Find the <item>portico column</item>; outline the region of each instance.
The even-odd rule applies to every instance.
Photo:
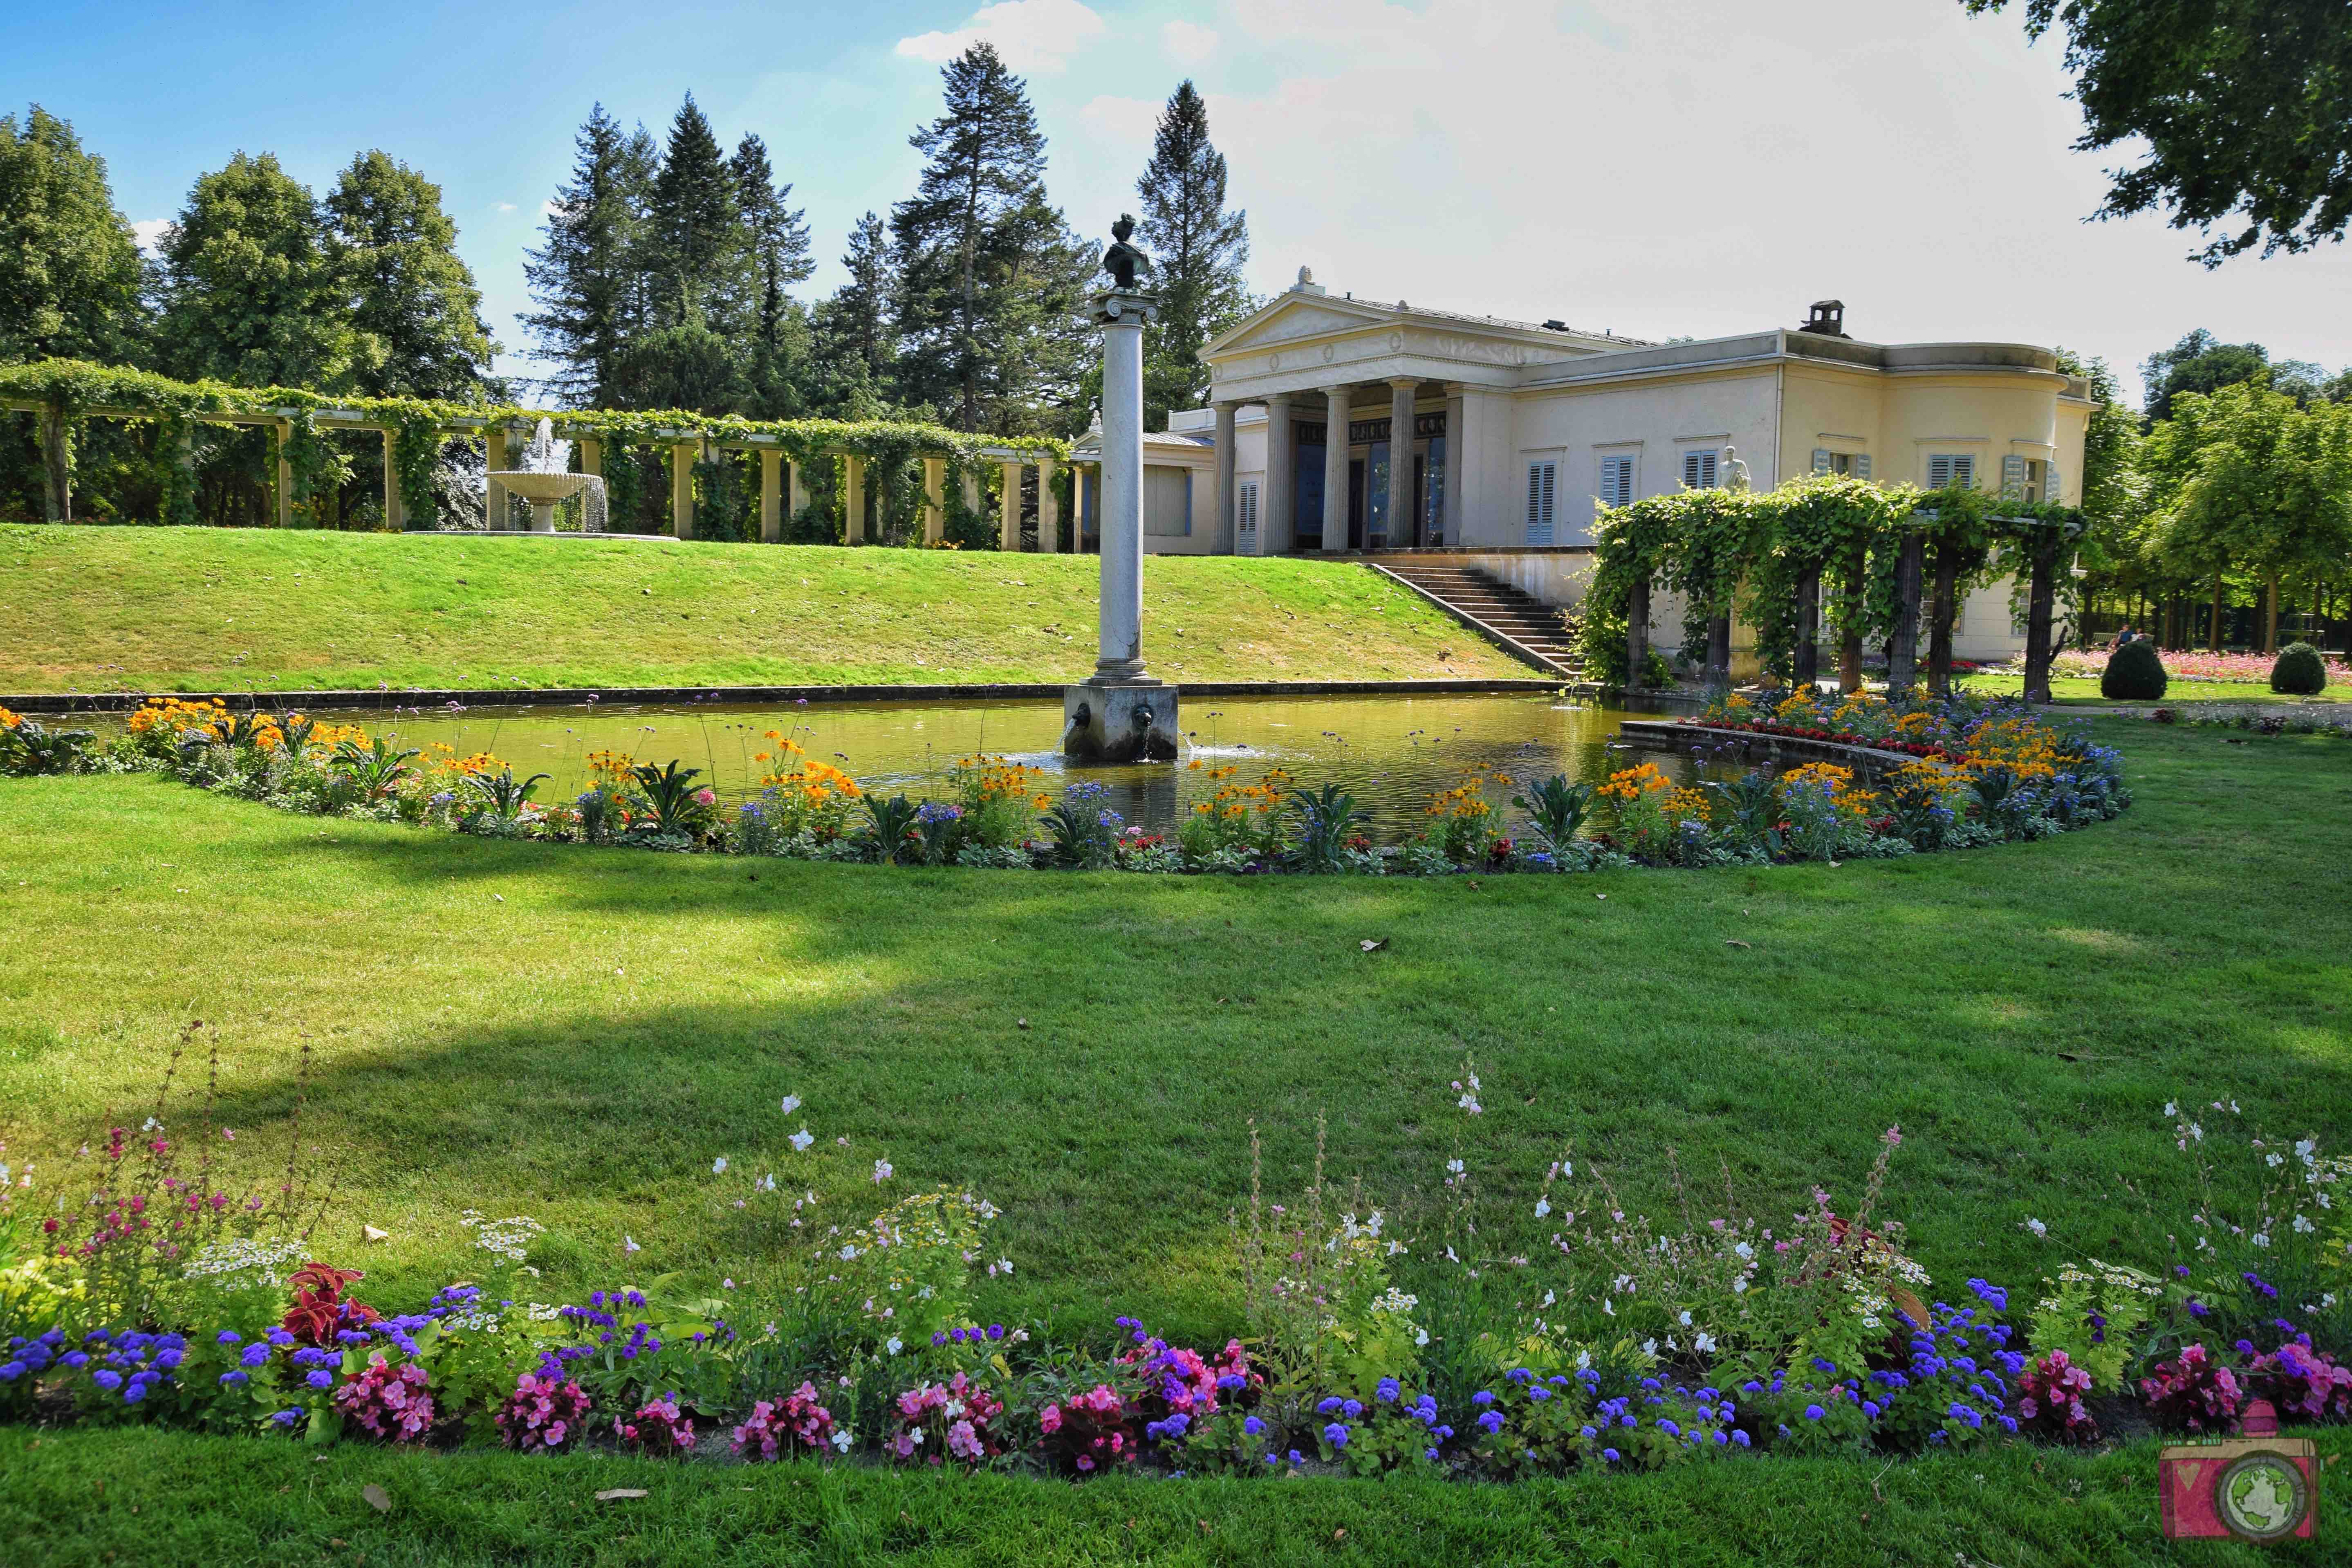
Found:
[[[484,427],[486,474],[509,470],[508,434],[503,425],[493,422]],[[491,531],[503,531],[509,523],[509,510],[504,486],[498,480],[486,479],[486,528]]]
[[[1003,461],[999,464],[1002,484],[1002,494],[1000,500],[1001,523],[1000,550],[1005,552],[1021,552],[1020,527],[1022,487],[1024,465],[1016,461]]]
[[[1040,553],[1059,553],[1058,532],[1059,525],[1058,502],[1052,487],[1055,475],[1055,461],[1048,457],[1041,457],[1037,463],[1038,483],[1038,534]]]
[[[857,454],[845,455],[845,526],[844,540],[846,544],[863,543],[866,535],[865,473],[866,459]]]
[[[1228,400],[1214,403],[1214,480],[1216,499],[1216,524],[1210,549],[1213,553],[1229,554],[1235,552],[1235,519],[1236,515],[1235,403]]]
[[[382,432],[384,467],[383,510],[386,529],[396,531],[404,529],[404,503],[396,459],[396,432],[387,427]]]
[[[782,454],[776,447],[766,447],[760,450],[761,468],[760,513],[761,542],[767,543],[781,542],[782,500],[779,482]]]
[[[674,442],[671,447],[671,508],[674,537],[683,541],[693,539],[695,533],[694,468],[699,447],[699,442]]]
[[[1442,539],[1449,546],[1462,543],[1464,524],[1464,479],[1467,467],[1466,402],[1458,384],[1447,387],[1445,473],[1443,492]]]
[[[935,547],[943,542],[945,516],[945,458],[937,457],[927,457],[922,459],[924,507],[924,540],[927,547]]]
[[[1295,546],[1295,485],[1296,454],[1291,394],[1276,394],[1265,398],[1267,415],[1266,463],[1258,548],[1261,554],[1284,552]]]
[[[1322,519],[1322,550],[1326,552],[1342,552],[1348,548],[1349,511],[1349,425],[1351,388],[1344,385],[1321,388],[1326,400],[1326,437]]]
[[[1413,536],[1412,511],[1413,496],[1412,464],[1414,407],[1419,381],[1414,377],[1391,377],[1391,401],[1387,516],[1385,537],[1391,548],[1400,537],[1410,542]],[[1366,545],[1370,546],[1370,520],[1368,516]]]

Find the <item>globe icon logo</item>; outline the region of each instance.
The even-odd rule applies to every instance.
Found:
[[[2307,1505],[2305,1481],[2297,1468],[2281,1455],[2268,1453],[2249,1454],[2224,1469],[2213,1494],[2223,1522],[2240,1537],[2255,1542],[2275,1541],[2292,1532],[2301,1521]]]

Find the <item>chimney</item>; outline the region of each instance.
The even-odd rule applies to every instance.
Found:
[[[1800,331],[1830,337],[1845,338],[1849,336],[1843,327],[1843,302],[1837,300],[1825,300],[1813,302],[1810,307],[1808,319]]]

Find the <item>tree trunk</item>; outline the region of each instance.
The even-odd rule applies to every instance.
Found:
[[[1628,603],[1627,662],[1626,690],[1636,691],[1643,688],[1649,649],[1649,628],[1651,582],[1646,575],[1634,582]]]
[[[46,520],[56,524],[71,522],[71,486],[69,434],[62,408],[44,408],[39,416],[44,473],[46,481],[44,497]]]
[[[2280,619],[2281,581],[2278,574],[2273,572],[2268,580],[2265,599],[2265,617],[2263,652],[2274,655],[2278,648],[2278,633]]]
[[[1709,618],[1705,681],[1709,689],[1727,689],[1730,683],[1729,668],[1731,655],[1731,616],[1727,614]]]
[[[2054,580],[2058,544],[2054,530],[2043,529],[2035,539],[2032,556],[2025,659],[2024,699],[2030,703],[2047,703],[2051,700],[2050,687]]]
[[[1793,652],[1794,685],[1798,689],[1811,691],[1818,682],[1820,575],[1815,572],[1801,578],[1797,587],[1796,608],[1796,641]]]
[[[1948,546],[1937,549],[1934,571],[1930,618],[1928,684],[1931,694],[1940,698],[1951,696],[1954,626],[1957,616],[1956,595],[1958,562],[1957,550]]]
[[[1888,699],[1894,700],[1911,692],[1916,680],[1924,542],[1916,530],[1906,530],[1898,552],[1893,629],[1888,643]]]
[[[2217,571],[2211,600],[2209,627],[2209,652],[2220,653],[2221,647],[2221,630],[2224,585],[2222,574]]]
[[[1839,650],[1839,679],[1841,694],[1852,695],[1863,689],[1863,635],[1858,627],[1842,631]],[[1847,564],[1842,584],[1842,615],[1850,619],[1863,597],[1864,586],[1864,563],[1858,551]]]

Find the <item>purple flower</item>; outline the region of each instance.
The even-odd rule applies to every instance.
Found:
[[[1356,1419],[1362,1414],[1363,1406],[1358,1400],[1349,1399],[1343,1403],[1341,1409],[1344,1415],[1350,1420]]]
[[[1825,1415],[1823,1407],[1817,1404],[1810,1404],[1805,1407],[1804,1414],[1808,1420],[1818,1421],[1823,1418]]]
[[[1326,1426],[1321,1436],[1336,1449],[1344,1449],[1349,1439],[1349,1430],[1345,1425],[1336,1422]]]
[[[1265,1428],[1263,1421],[1254,1415],[1244,1418],[1244,1428],[1245,1435],[1252,1436],[1261,1436]]]
[[[1621,1457],[1619,1451],[1613,1447],[1605,1447],[1602,1451],[1602,1457],[1605,1461],[1612,1463],[1618,1462]]]
[[[1492,1404],[1496,1396],[1489,1391],[1481,1390],[1473,1394],[1471,1403],[1475,1406],[1483,1407]]]
[[[1477,1424],[1489,1434],[1498,1433],[1504,1425],[1504,1418],[1500,1412],[1488,1410],[1477,1417]]]
[[[332,1373],[323,1369],[315,1369],[307,1373],[305,1381],[310,1387],[322,1391],[331,1388],[334,1380]]]
[[[263,1344],[255,1344],[247,1347],[240,1355],[240,1363],[246,1367],[259,1367],[267,1363],[270,1355],[269,1348]]]
[[[219,1381],[222,1385],[241,1385],[249,1381],[249,1373],[240,1370],[233,1370],[222,1374]]]
[[[1377,1400],[1383,1403],[1393,1402],[1400,1397],[1401,1388],[1397,1380],[1391,1377],[1382,1377],[1377,1384],[1375,1392]]]
[[[1530,1399],[1538,1402],[1548,1400],[1552,1396],[1552,1390],[1538,1384],[1528,1390]]]
[[[93,1382],[99,1386],[110,1392],[120,1387],[122,1382],[122,1375],[118,1372],[107,1369],[102,1369],[93,1374]]]
[[[242,1337],[233,1330],[223,1330],[216,1337],[216,1343],[226,1346],[242,1343]]]

